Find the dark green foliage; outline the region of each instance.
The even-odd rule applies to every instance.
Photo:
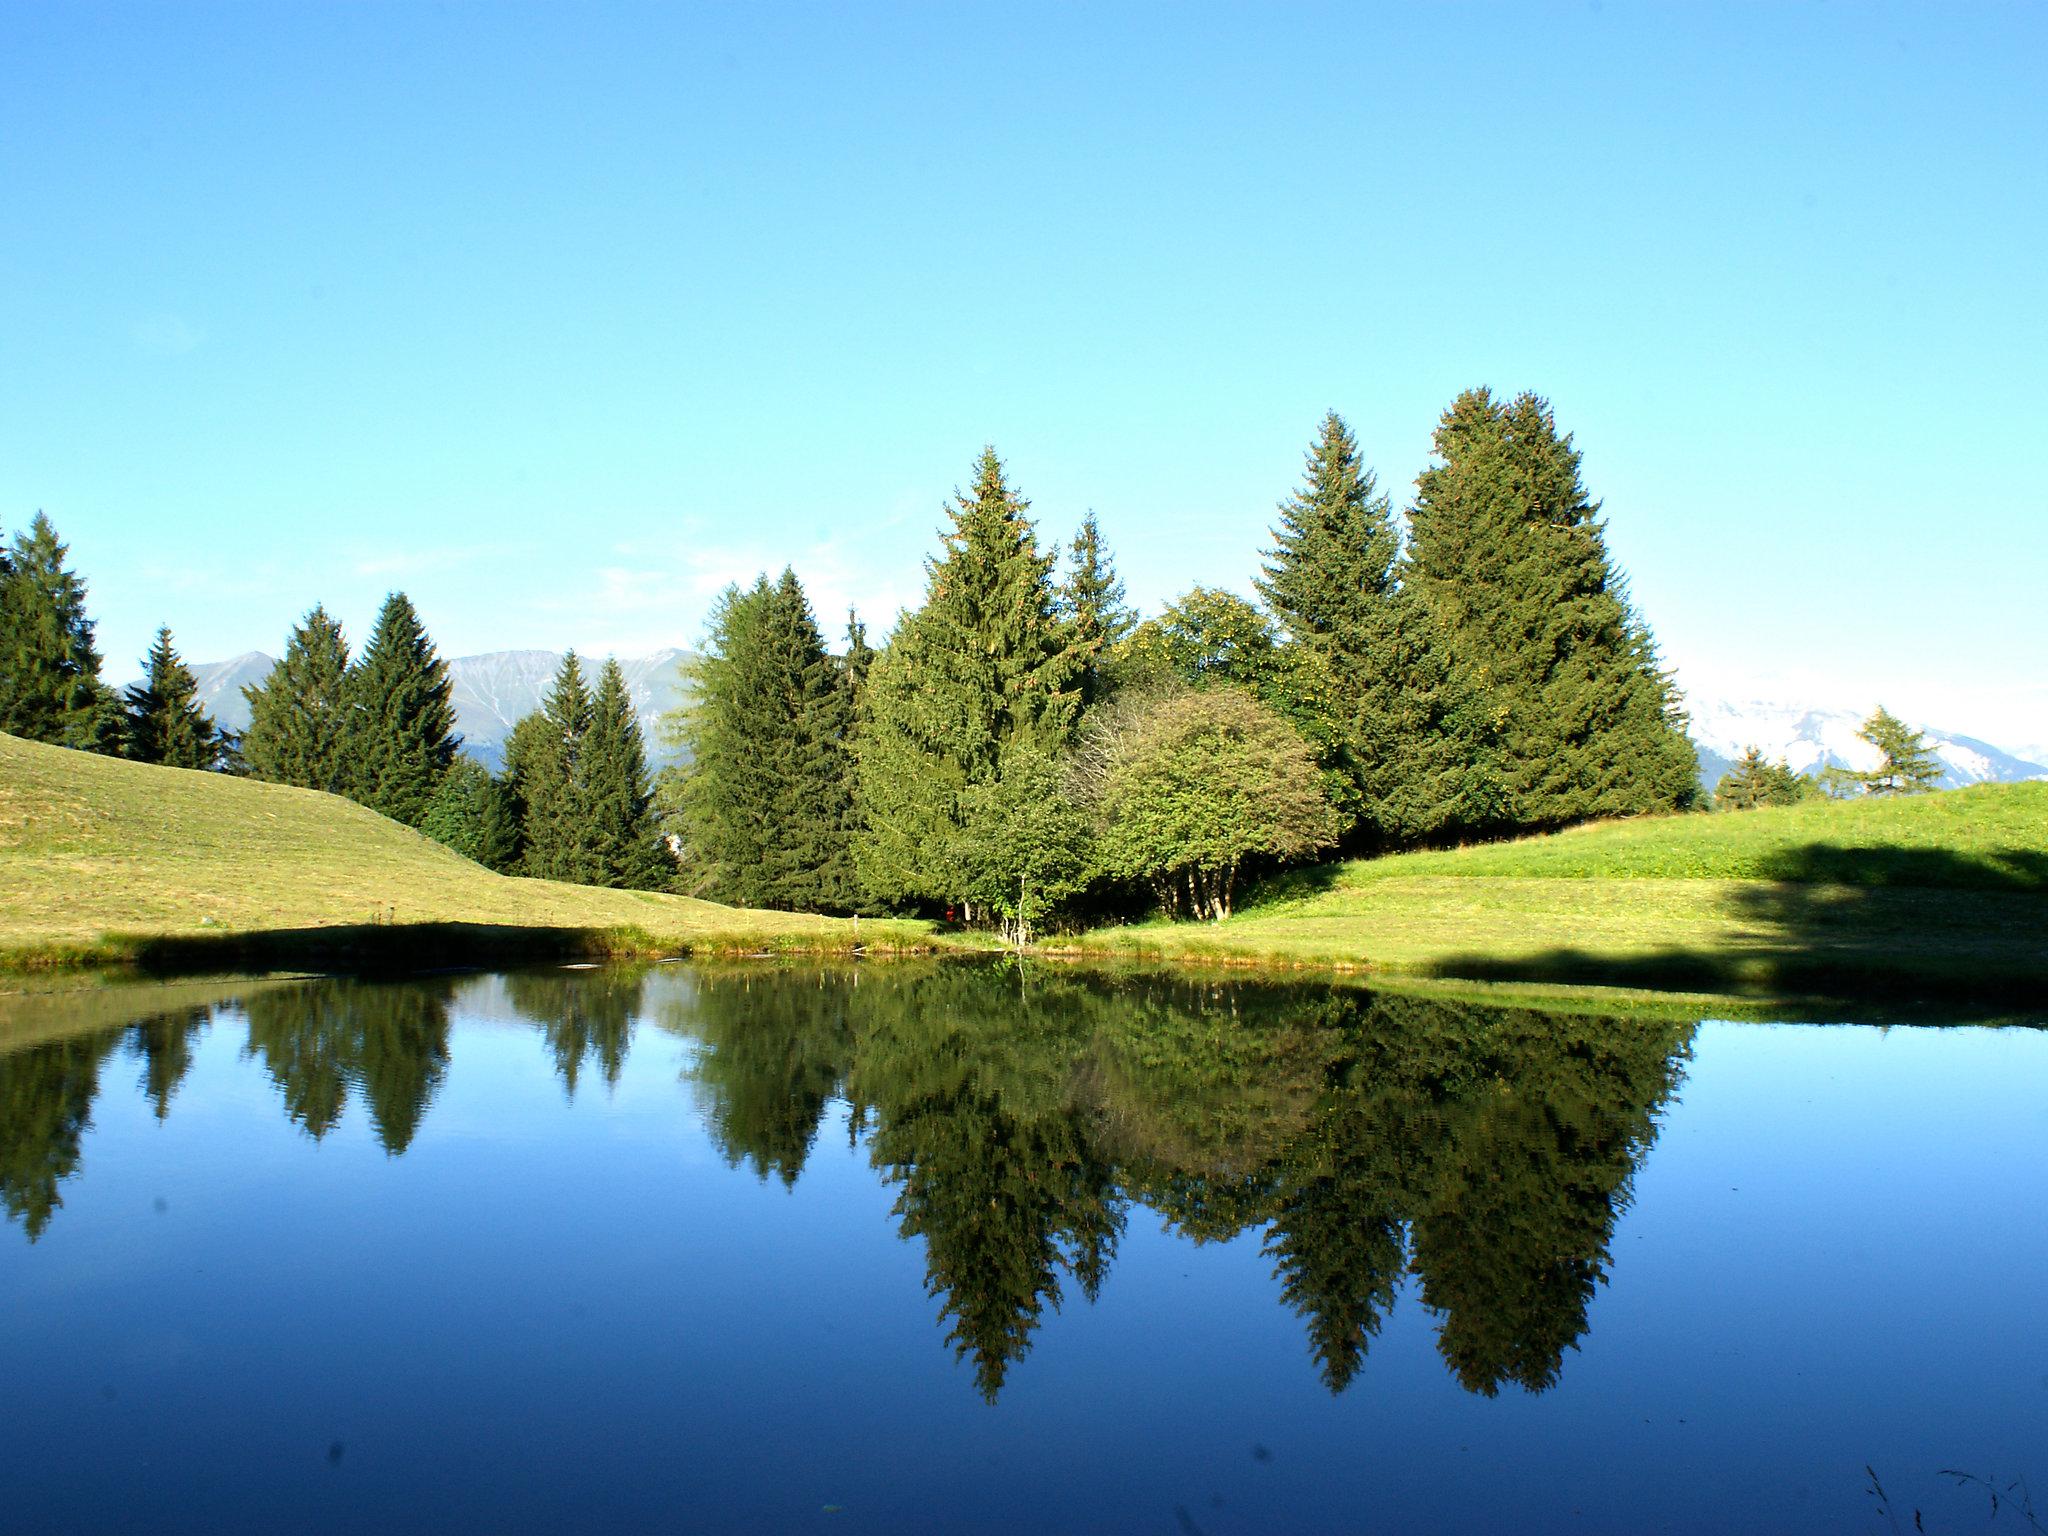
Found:
[[[675,870],[656,822],[642,733],[622,671],[614,658],[606,658],[592,704],[591,723],[578,760],[583,814],[589,818],[597,884],[629,889],[659,889],[667,886]]]
[[[585,743],[595,717],[591,698],[576,652],[567,652],[539,712],[516,723],[506,748],[507,772],[522,808],[522,874],[586,885],[599,883],[600,869],[597,832],[582,768]]]
[[[128,1031],[128,1051],[143,1062],[141,1086],[159,1121],[166,1120],[172,1098],[191,1065],[194,1040],[205,1030],[211,1015],[208,1009],[200,1008],[179,1013],[165,1014],[136,1023]]]
[[[1531,394],[1501,404],[1482,388],[1462,394],[1445,414],[1434,437],[1438,461],[1419,476],[1406,577],[1450,642],[1453,655],[1481,687],[1495,722],[1511,817],[1523,828],[1553,827],[1593,817],[1640,814],[1684,807],[1697,800],[1697,766],[1675,688],[1660,667],[1648,628],[1628,604],[1624,584],[1608,558],[1599,508],[1584,491],[1572,439],[1557,432],[1548,404]]]
[[[1059,614],[1050,554],[1041,554],[1026,500],[1008,485],[1002,463],[990,447],[977,461],[973,486],[950,502],[942,555],[928,562],[926,602],[904,619],[870,672],[857,741],[858,780],[864,826],[858,852],[861,875],[872,895],[886,902],[962,898],[968,882],[961,839],[974,836],[964,819],[962,794],[999,777],[1006,752],[1020,748],[1056,755],[1067,744],[1080,717],[1083,657]]]
[[[283,1096],[287,1115],[318,1141],[339,1123],[352,1089],[360,1090],[381,1146],[395,1156],[409,1147],[445,1074],[448,1058],[450,987],[440,982],[375,983],[341,979],[321,979],[248,997],[248,1055],[260,1059]]]
[[[761,1180],[775,1178],[793,1188],[807,1160],[830,1101],[839,1094],[854,1053],[846,990],[842,985],[796,988],[775,983],[756,988],[749,979],[726,977],[701,987],[690,1024],[705,1046],[688,1068],[710,1130],[730,1166],[750,1165]]]
[[[43,742],[110,753],[119,751],[120,710],[112,692],[100,681],[93,623],[86,613],[84,584],[66,565],[68,551],[46,516],[38,512],[26,534],[16,534],[11,552],[0,554],[0,731]]]
[[[353,781],[350,762],[351,702],[348,647],[339,623],[317,605],[293,631],[282,656],[261,685],[243,689],[252,716],[240,748],[250,774],[256,778],[334,793],[347,793]]]
[[[1793,771],[1783,759],[1773,763],[1764,759],[1759,749],[1752,745],[1720,779],[1714,792],[1715,806],[1724,809],[1738,810],[1795,804],[1820,792],[1820,787],[1815,781]]]
[[[494,778],[481,764],[465,756],[458,756],[436,789],[419,831],[488,869],[512,873],[521,853],[518,811],[510,789]]]
[[[695,700],[678,723],[678,735],[691,757],[679,788],[686,862],[695,889],[737,905],[794,910],[851,911],[860,903],[848,842],[852,832],[851,753],[855,691],[873,656],[856,621],[849,624],[850,657],[842,664],[827,653],[807,598],[792,570],[772,585],[764,575],[749,590],[729,589],[720,600],[693,673]]]
[[[573,1101],[585,1062],[593,1063],[608,1090],[619,1082],[644,987],[645,971],[629,967],[607,967],[588,971],[513,972],[504,978],[507,996],[513,1007],[542,1030],[566,1097]]]
[[[1943,770],[1933,751],[1926,743],[1923,733],[1909,727],[1880,705],[1858,731],[1859,737],[1877,749],[1881,759],[1875,768],[1859,776],[1868,793],[1883,795],[1923,793],[1936,787]]]
[[[125,692],[122,737],[122,754],[135,761],[173,767],[204,770],[222,767],[233,745],[196,701],[196,681],[175,650],[169,627],[160,627],[146,661],[146,677]]]
[[[1058,590],[1059,610],[1068,625],[1081,662],[1080,689],[1084,708],[1094,705],[1108,692],[1113,678],[1113,662],[1119,648],[1137,626],[1137,617],[1127,604],[1124,583],[1115,571],[1110,553],[1103,543],[1095,514],[1088,511],[1068,551],[1068,571]]]
[[[1264,695],[1297,723],[1316,750],[1332,800],[1353,828],[1354,847],[1384,849],[1478,831],[1497,824],[1505,809],[1484,702],[1425,606],[1398,584],[1399,538],[1389,505],[1342,418],[1331,412],[1307,454],[1304,485],[1284,503],[1259,589],[1291,644],[1260,681]]]
[[[350,681],[351,723],[349,746],[353,797],[370,808],[408,826],[419,826],[438,786],[458,750],[448,673],[406,595],[396,592],[387,599]]]
[[[40,1237],[61,1202],[58,1185],[78,1170],[82,1134],[89,1126],[102,1063],[120,1039],[117,1033],[58,1041],[0,1053],[0,1202],[10,1219],[21,1221],[31,1243]]]

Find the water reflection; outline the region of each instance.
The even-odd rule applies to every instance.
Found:
[[[0,1054],[0,1198],[32,1242],[45,1233],[79,1157],[106,1057],[123,1048],[141,1065],[139,1086],[157,1118],[167,1117],[205,1029],[239,1020],[288,1117],[318,1140],[359,1100],[379,1144],[394,1157],[412,1144],[449,1069],[451,1020],[469,989],[500,988],[512,1012],[541,1031],[566,1095],[591,1074],[618,1083],[636,1024],[681,1034],[695,1046],[685,1073],[712,1139],[732,1167],[795,1186],[835,1101],[846,1101],[852,1136],[890,1187],[900,1236],[920,1242],[941,1329],[992,1400],[1050,1312],[1104,1287],[1135,1204],[1198,1244],[1257,1232],[1323,1381],[1339,1393],[1364,1369],[1373,1340],[1405,1291],[1433,1315],[1444,1363],[1470,1392],[1553,1386],[1607,1271],[1616,1219],[1687,1059],[1693,1025],[1485,1007],[1346,989],[977,965],[903,966],[854,971],[687,973],[648,993],[645,973],[628,968],[385,984],[330,979],[251,994],[240,1004],[184,1010]]]

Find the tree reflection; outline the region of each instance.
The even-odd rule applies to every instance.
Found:
[[[247,1000],[248,1044],[245,1054],[260,1059],[283,1095],[287,1115],[318,1141],[338,1124],[352,1087],[361,1087],[379,1143],[393,1156],[409,1148],[448,1064],[450,985],[441,980],[391,983],[327,979],[254,995]]]
[[[839,1093],[854,1051],[848,1001],[854,989],[851,975],[828,972],[807,977],[778,973],[708,976],[700,985],[686,1025],[701,1043],[700,1052],[690,1069],[712,1135],[731,1166],[749,1165],[763,1181],[772,1176],[793,1187],[812,1149],[829,1102]]]
[[[607,1088],[615,1087],[623,1071],[633,1024],[640,1010],[646,972],[637,966],[511,973],[505,977],[506,992],[515,1010],[541,1028],[567,1095],[573,1100],[584,1062],[594,1062]]]
[[[167,1118],[170,1101],[192,1065],[192,1046],[211,1018],[211,1010],[203,1007],[182,1012],[165,1014],[136,1023],[128,1030],[128,1050],[143,1062],[141,1086],[159,1121]]]
[[[0,1056],[0,1198],[10,1219],[21,1221],[31,1243],[40,1237],[61,1203],[57,1186],[79,1168],[81,1138],[89,1123],[102,1063],[119,1042],[118,1032],[39,1044]]]

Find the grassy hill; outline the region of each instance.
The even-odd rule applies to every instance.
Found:
[[[161,970],[357,963],[428,964],[621,953],[740,953],[768,949],[843,951],[855,943],[854,926],[843,920],[733,908],[671,895],[604,890],[495,875],[396,823],[336,796],[218,775],[146,766],[0,737],[0,969],[99,963]],[[859,942],[880,947],[923,944],[923,924],[870,922],[859,925]]]
[[[1515,842],[1338,864],[1273,881],[1243,911],[1217,924],[1148,924],[1096,931],[1078,941],[1082,951],[1150,957],[1354,966],[1389,974],[1769,994],[1818,993],[1889,997],[1969,993],[2048,1006],[2048,783],[1979,787],[1920,797],[1602,824]]]

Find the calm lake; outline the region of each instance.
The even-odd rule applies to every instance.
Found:
[[[656,1532],[1887,1531],[2038,1530],[2048,1519],[2048,1033],[2037,1027],[1782,1025],[1610,1017],[1188,975],[911,963],[831,970],[563,969],[394,983],[331,981],[73,992],[10,1005],[0,1021],[0,1529],[9,1532]],[[1985,1491],[2032,1478],[2040,1526]]]

